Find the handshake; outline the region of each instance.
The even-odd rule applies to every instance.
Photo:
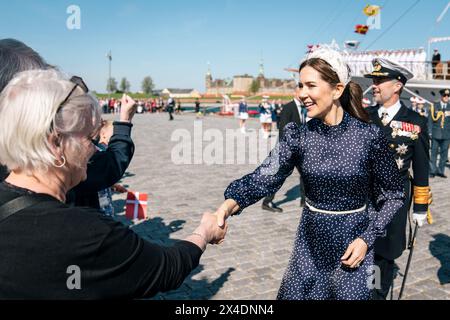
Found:
[[[217,209],[215,213],[210,213],[208,212],[204,213],[199,226],[195,230],[189,238],[185,239],[198,245],[203,250],[205,250],[207,244],[220,244],[223,242],[228,229],[228,224],[226,221],[227,218],[238,210],[238,204],[232,199],[227,200]]]

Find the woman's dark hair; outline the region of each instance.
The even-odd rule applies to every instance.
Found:
[[[44,70],[53,67],[46,63],[44,59],[36,52],[25,44],[15,39],[0,39],[0,93],[4,89],[9,82],[18,72],[36,69]]]
[[[370,121],[369,115],[362,105],[363,92],[361,88],[357,83],[350,81],[346,86],[343,93],[339,99],[340,103],[344,110],[354,117],[364,122],[369,123]],[[321,76],[321,78],[332,86],[334,86],[341,82],[336,72],[332,69],[331,65],[324,60],[319,58],[313,58],[306,60],[301,64],[299,68],[299,73],[304,67],[309,66],[318,71]]]

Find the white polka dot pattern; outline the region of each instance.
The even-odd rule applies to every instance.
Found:
[[[252,173],[231,183],[225,192],[225,199],[234,199],[240,206],[240,213],[244,208],[277,191],[292,172],[298,166],[305,185],[305,193],[309,203],[315,208],[331,211],[345,211],[357,209],[368,203],[368,209],[364,212],[339,215],[317,213],[305,208],[299,225],[292,255],[278,294],[278,299],[370,299],[370,291],[366,283],[371,272],[366,272],[373,264],[373,244],[376,238],[381,235],[386,227],[405,200],[404,187],[394,158],[388,147],[388,143],[381,130],[374,125],[362,122],[345,113],[340,125],[328,126],[317,119],[313,119],[304,126],[300,127],[294,123],[289,123],[285,128],[283,136],[264,162]],[[362,265],[356,269],[349,269],[341,265],[340,257],[344,254],[349,244],[358,237],[363,239],[370,247]]]

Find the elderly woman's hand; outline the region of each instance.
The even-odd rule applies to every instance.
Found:
[[[129,96],[125,94],[124,93],[121,100],[120,121],[127,122],[131,122],[134,115],[136,111],[137,105],[135,101]]]
[[[226,233],[229,225],[225,223],[224,226],[220,227],[217,224],[217,216],[214,214],[206,212],[204,213],[199,226],[195,230],[192,235],[197,235],[201,237],[206,243],[213,244],[219,244],[223,242]]]

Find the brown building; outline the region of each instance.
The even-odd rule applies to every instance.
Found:
[[[264,75],[264,68],[261,62],[259,75],[256,78],[247,74],[234,76],[232,80],[214,79],[213,78],[209,69],[205,78],[205,96],[214,96],[218,97],[222,95],[243,95],[247,96],[252,95],[257,95],[280,96],[291,95],[296,85],[296,81],[293,79],[288,79],[266,78]],[[253,81],[257,81],[260,89],[254,94],[251,89]]]

